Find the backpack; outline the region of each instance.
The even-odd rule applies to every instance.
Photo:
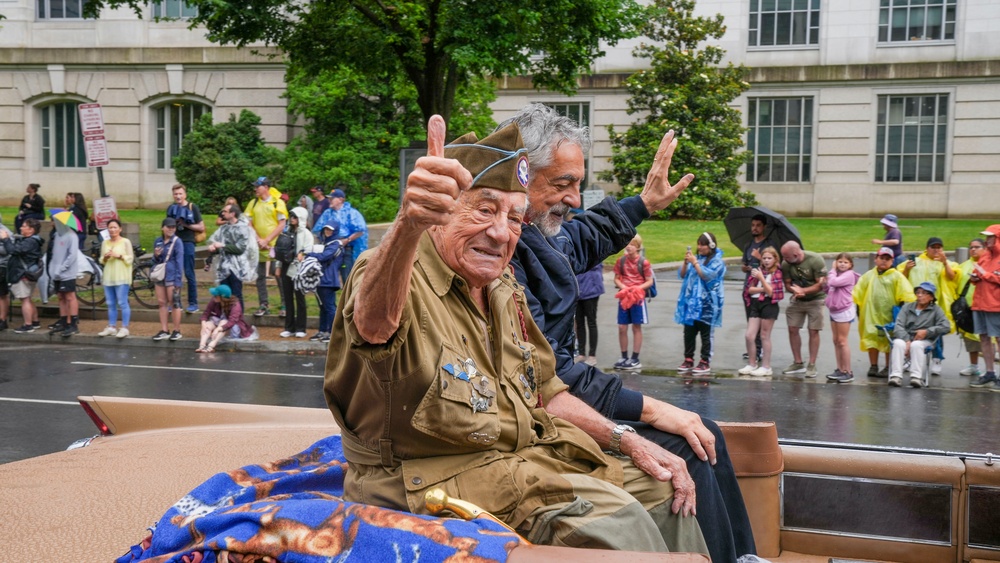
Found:
[[[274,248],[274,255],[276,259],[285,263],[290,263],[295,260],[296,254],[296,242],[294,234],[287,231],[283,231],[278,236]]]
[[[645,297],[649,299],[657,297],[658,294],[655,275],[653,277],[653,282],[651,286],[645,290]],[[640,257],[640,261],[638,269],[645,282],[645,264],[649,262],[644,258]],[[619,268],[621,272],[624,272],[624,266],[626,257],[622,256],[619,261]]]
[[[969,288],[969,282],[966,283],[960,294],[950,306],[950,311],[955,325],[961,330],[967,333],[974,333],[973,313],[968,303],[965,298],[965,296]]]

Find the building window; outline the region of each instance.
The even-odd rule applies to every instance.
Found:
[[[195,102],[175,101],[154,108],[156,129],[156,169],[161,170],[173,170],[173,160],[179,153],[184,137],[189,133],[200,116],[211,111],[208,106]]]
[[[753,155],[747,166],[747,182],[810,182],[812,147],[813,97],[795,97],[791,98],[750,98],[748,117],[748,148]]]
[[[53,104],[40,108],[42,129],[41,136],[42,168],[86,168],[86,158],[84,148],[84,141],[80,128],[76,102]]]
[[[944,182],[948,94],[942,94],[912,96],[879,96],[878,103],[875,180],[881,182]]]
[[[557,103],[543,102],[543,104],[553,109],[560,115],[572,119],[581,127],[590,127],[590,102],[579,102]],[[589,154],[584,154],[585,166],[584,176],[581,182],[580,191],[587,189],[590,168],[589,161]]]
[[[812,45],[818,44],[820,6],[820,0],[750,0],[749,46],[779,46]]]
[[[38,19],[82,19],[85,0],[37,0],[37,15]]]
[[[190,18],[197,16],[198,11],[196,6],[191,6],[182,0],[162,0],[157,2],[152,2],[151,6],[153,18],[183,19]]]
[[[954,40],[956,13],[956,0],[880,0],[879,42],[898,42],[928,40]]]

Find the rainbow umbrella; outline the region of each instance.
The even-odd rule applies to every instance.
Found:
[[[78,232],[83,232],[83,226],[78,218],[70,211],[57,208],[50,210],[50,214],[53,221],[57,221]]]

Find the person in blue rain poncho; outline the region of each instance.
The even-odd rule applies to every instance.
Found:
[[[677,368],[680,373],[690,372],[696,375],[705,375],[711,372],[710,364],[712,349],[712,340],[714,328],[722,325],[722,311],[724,299],[723,279],[727,268],[722,260],[723,252],[717,246],[716,238],[711,232],[704,232],[697,240],[697,247],[694,254],[689,246],[682,266],[677,273],[682,280],[674,321],[684,326],[684,362]],[[700,335],[701,341],[700,361],[695,366],[694,361],[696,338]]]

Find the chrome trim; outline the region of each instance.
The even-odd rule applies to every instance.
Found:
[[[992,465],[995,454],[991,453],[984,453],[962,452],[891,446],[878,446],[863,444],[820,441],[798,439],[778,438],[779,445],[786,446],[816,447],[840,450],[847,450],[866,451],[876,453],[896,453],[948,457],[954,457],[962,459],[979,460],[984,460],[988,465]]]
[[[820,530],[805,528],[788,527],[782,526],[780,531],[788,531],[815,534],[828,536],[867,539],[895,542],[900,543],[928,545],[944,547],[954,547],[951,543],[938,541],[895,537],[874,535]]]
[[[861,477],[856,477],[836,475],[808,473],[786,471],[781,474],[783,479],[785,475],[823,479],[882,484],[916,486],[920,487],[945,489],[949,491],[955,489],[951,485],[940,483],[919,482],[898,480]]]

